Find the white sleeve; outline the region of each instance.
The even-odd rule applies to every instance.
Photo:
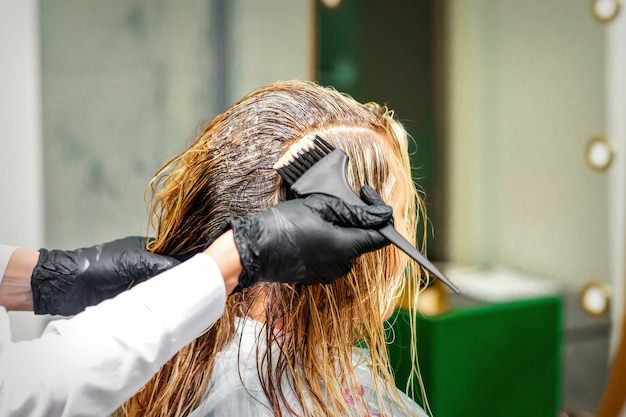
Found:
[[[0,284],[1,284],[10,258],[12,254],[16,247],[8,246],[0,244]]]
[[[0,416],[107,416],[143,386],[164,363],[218,319],[223,312],[226,297],[223,279],[217,266],[208,255],[199,254],[176,267],[94,307],[90,308],[68,320],[57,320],[49,323],[40,339],[24,342],[11,343],[6,311],[0,308]]]

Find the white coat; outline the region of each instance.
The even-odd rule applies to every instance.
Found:
[[[37,417],[42,416],[108,416],[150,380],[153,374],[179,350],[208,328],[223,312],[226,297],[223,279],[217,265],[208,255],[198,254],[187,261],[111,299],[89,308],[70,319],[56,320],[48,324],[41,337],[31,341],[11,342],[8,313],[0,306],[0,416],[8,417],[21,416]],[[4,274],[10,251],[0,247],[0,280]]]

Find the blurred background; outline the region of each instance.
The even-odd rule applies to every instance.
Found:
[[[626,17],[617,0],[497,0],[137,0],[0,0],[0,184],[3,196],[0,211],[0,242],[24,247],[75,248],[148,231],[144,189],[158,168],[188,145],[203,124],[254,88],[285,79],[312,79],[350,94],[360,101],[387,103],[414,138],[411,147],[416,182],[424,194],[428,212],[426,251],[461,288],[468,299],[448,298],[432,316],[439,318],[463,308],[556,297],[554,345],[548,353],[554,360],[551,397],[561,413],[593,412],[600,402],[613,357],[619,349],[624,307],[625,163],[623,155],[626,132]],[[14,339],[30,339],[40,333],[47,319],[12,313]],[[526,348],[515,340],[510,362]]]

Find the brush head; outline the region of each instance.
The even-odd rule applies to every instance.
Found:
[[[309,134],[296,143],[290,146],[288,150],[276,163],[273,167],[286,182],[291,186],[306,172],[314,165],[326,156],[336,149],[322,138],[315,134]]]
[[[309,134],[291,146],[285,154],[275,163],[274,168],[296,194],[301,197],[315,193],[333,196],[353,205],[366,205],[350,187],[346,174],[348,162],[348,156],[340,149],[336,149],[322,138],[314,134]],[[455,292],[460,293],[459,289],[452,283],[423,255],[389,223],[378,230],[384,236],[423,267],[434,275]]]

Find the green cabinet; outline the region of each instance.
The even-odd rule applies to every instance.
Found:
[[[398,387],[405,390],[410,368],[410,343],[417,342],[419,362],[428,400],[434,417],[556,417],[560,406],[562,326],[562,304],[560,296],[537,299],[479,305],[457,309],[437,317],[417,317],[417,341],[410,338],[409,312],[397,309],[389,321],[394,335],[393,343],[388,348]],[[407,393],[421,403],[419,393]]]

